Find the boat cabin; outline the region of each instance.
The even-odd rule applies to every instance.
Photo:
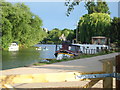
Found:
[[[9,47],[8,48],[9,51],[18,51],[19,49],[19,47],[17,43],[11,43]]]
[[[60,54],[73,56],[77,56],[80,51],[80,46],[76,45],[73,45],[65,42],[63,43],[62,44],[62,48],[59,50],[55,52],[55,55],[56,57]]]
[[[92,44],[72,44],[75,45],[80,46],[80,49],[79,49],[81,53],[90,54],[95,54],[103,50],[106,50],[110,48],[106,45],[102,45]]]

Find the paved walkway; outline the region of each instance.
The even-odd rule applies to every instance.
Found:
[[[2,75],[18,74],[31,74],[35,73],[33,74],[40,73],[54,73],[58,72],[56,73],[63,72],[96,72],[103,71],[103,66],[102,62],[99,61],[99,60],[111,58],[116,56],[117,55],[119,54],[117,53],[113,53],[111,54],[110,54],[99,56],[89,58],[79,59],[74,60],[70,61],[62,62],[51,64],[39,66],[23,67],[12,69],[11,69],[0,71],[1,74],[2,72]],[[17,85],[16,87],[20,88],[21,87],[27,88],[28,87],[30,88],[31,85],[33,88],[37,87],[35,88],[46,87],[61,87],[61,85],[64,87],[70,86],[73,87],[79,86],[84,84],[87,82],[82,81],[84,82],[71,82],[55,83],[47,83],[31,84],[27,84]],[[101,85],[97,85],[98,88]],[[102,82],[101,80],[100,83]]]

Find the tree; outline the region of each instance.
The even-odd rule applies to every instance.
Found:
[[[88,14],[97,13],[106,13],[110,14],[110,12],[108,6],[106,2],[101,0],[97,0],[97,2],[96,2],[93,0],[86,0],[85,2],[85,6],[88,11]],[[68,7],[66,15],[69,16],[71,12],[72,11],[73,11],[75,6],[79,5],[82,0],[73,0],[73,2],[70,1],[72,0],[68,0],[64,3],[66,4],[64,5]]]
[[[10,7],[12,7],[12,4],[8,3],[6,3],[0,2],[2,6],[0,9],[2,9],[1,13],[0,11],[1,18],[2,18],[0,22],[1,24],[1,31],[0,31],[2,34],[2,40],[1,44],[2,42],[2,47],[7,48],[8,46],[12,41],[13,40],[12,35],[12,29],[13,27],[10,21],[6,18],[5,18],[8,14],[7,9],[10,13],[11,12],[11,8],[7,8]],[[4,12],[5,11],[7,12]]]
[[[53,30],[49,31],[47,36],[43,41],[43,42],[48,43],[56,43],[57,44],[62,42],[63,41],[59,38],[64,34],[65,37],[67,41],[71,41],[71,43],[75,36],[74,31],[75,30],[71,30],[66,28],[62,30],[57,29],[59,28],[54,28]]]
[[[120,18],[116,17],[115,16],[112,20],[110,30],[110,35],[109,33],[110,37],[111,43],[116,43],[119,48],[120,46]]]
[[[99,1],[95,3],[96,2],[90,2],[92,1],[85,2],[85,6],[88,11],[88,14],[97,13],[106,13],[110,14],[110,13],[107,3],[104,1],[101,0]]]
[[[23,3],[19,3],[13,4],[6,2],[0,2],[2,10],[1,14],[2,16],[2,23],[1,21],[2,27],[2,46],[3,48],[7,48],[8,47],[10,43],[14,41],[19,42],[19,44],[26,46],[31,46],[37,43],[42,40],[43,40],[43,39],[46,35],[46,33],[42,30],[41,25],[42,27],[42,21],[38,16],[33,14],[27,6]]]
[[[66,29],[66,28],[62,30],[62,34],[64,34],[67,40],[71,42],[72,42],[72,41],[75,37],[74,30]]]
[[[108,38],[109,34],[109,28],[111,23],[111,19],[109,14],[101,13],[95,13],[91,14],[87,14],[80,18],[80,20],[78,26],[79,31],[80,35],[79,33],[80,41],[83,43],[90,43],[91,41],[91,37],[94,36],[107,36]]]
[[[60,43],[60,39],[59,38],[61,35],[61,30],[57,29],[59,28],[54,28],[53,30],[49,31],[49,33],[46,39],[48,40],[46,40],[48,44],[49,42],[52,43]]]

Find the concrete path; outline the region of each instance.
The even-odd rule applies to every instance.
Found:
[[[63,72],[96,72],[103,71],[103,66],[102,62],[99,61],[99,60],[111,58],[116,56],[117,55],[119,54],[117,53],[113,53],[111,54],[110,54],[99,56],[89,58],[79,59],[74,60],[70,61],[67,61],[51,64],[39,66],[23,67],[12,69],[5,70],[1,71],[0,72],[3,75],[20,74],[29,74],[44,73],[54,73],[58,72],[56,73]],[[70,87],[74,87],[82,85],[86,83],[86,81],[82,81],[84,82],[71,82],[55,83],[47,83],[31,84],[25,84],[15,86],[19,88],[22,87],[26,88],[31,86],[34,87],[38,88],[43,87],[61,87],[61,85],[64,87],[68,86],[68,87],[72,86]],[[99,84],[98,86],[100,86]],[[101,84],[101,81],[100,82]]]

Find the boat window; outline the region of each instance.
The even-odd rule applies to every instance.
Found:
[[[107,49],[107,47],[104,48]]]
[[[88,46],[87,48],[89,48]]]
[[[74,51],[75,51],[75,46],[70,46],[69,50]]]
[[[71,50],[71,46],[69,46],[69,50]]]
[[[99,52],[99,47],[96,47],[96,51]]]
[[[99,49],[99,47],[96,47],[96,49]]]
[[[103,47],[101,47],[101,50],[103,50]]]

